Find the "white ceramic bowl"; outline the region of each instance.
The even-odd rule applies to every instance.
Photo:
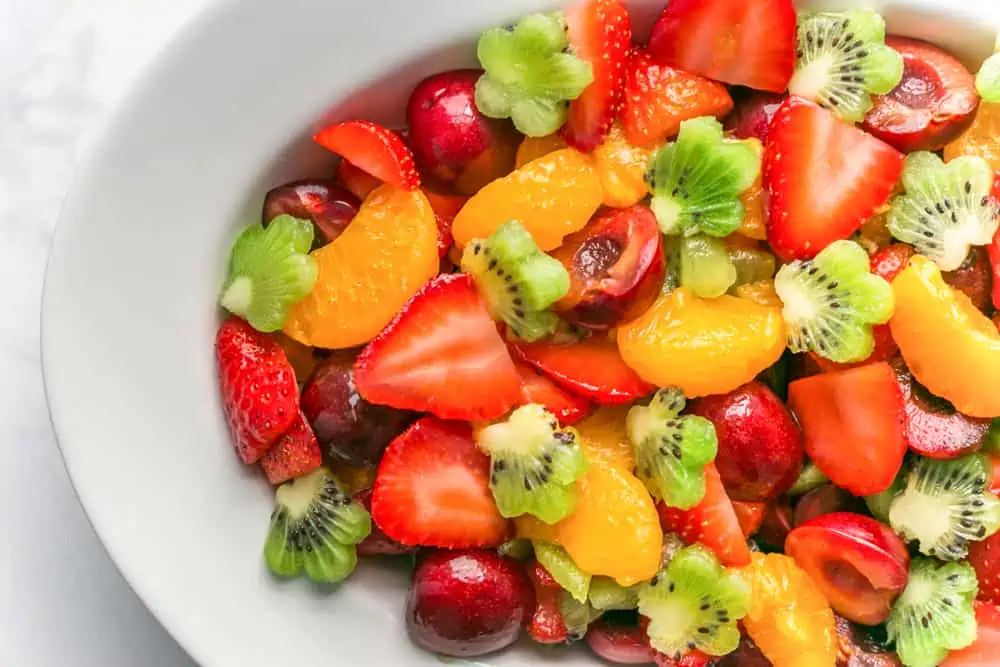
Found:
[[[209,667],[259,667],[288,664],[437,665],[439,660],[411,647],[400,614],[408,581],[404,572],[368,563],[340,590],[325,590],[302,581],[278,582],[267,573],[261,554],[273,492],[239,463],[229,443],[220,407],[213,357],[213,339],[218,320],[215,301],[233,231],[257,217],[264,191],[293,177],[323,174],[330,157],[306,139],[321,122],[356,117],[399,123],[409,90],[423,75],[472,62],[471,41],[480,30],[556,4],[539,0],[298,0],[215,4],[167,48],[107,125],[89,158],[82,165],[53,244],[43,310],[44,370],[51,414],[68,468],[82,502],[113,559],[146,604],[195,659]],[[931,39],[976,65],[988,51],[1000,22],[1000,9],[989,0],[831,0],[826,7],[866,4],[884,12],[892,32]],[[587,663],[593,658],[574,652],[540,658],[527,647],[482,661],[491,664]],[[650,0],[634,2],[641,31],[665,2]]]

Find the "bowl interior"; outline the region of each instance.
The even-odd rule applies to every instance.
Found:
[[[288,660],[344,660],[357,665],[393,664],[436,665],[439,659],[411,648],[400,616],[408,580],[405,566],[365,563],[347,585],[334,590],[299,581],[279,582],[267,573],[260,554],[274,494],[260,476],[239,464],[229,445],[218,398],[212,344],[219,317],[214,304],[230,241],[236,228],[257,219],[264,191],[292,178],[330,174],[332,156],[308,142],[312,130],[327,121],[361,117],[399,125],[408,91],[423,75],[473,63],[472,39],[482,29],[555,4],[541,0],[491,2],[386,0],[365,3],[295,0],[276,3],[219,2],[166,50],[108,125],[81,169],[52,248],[43,313],[44,370],[52,417],[68,467],[84,506],[113,558],[144,601],[196,660],[211,667],[279,665]],[[864,2],[883,11],[893,32],[934,40],[975,66],[991,48],[1000,10],[981,7],[956,8],[951,0]],[[540,660],[583,664],[592,660],[579,652],[551,653],[525,647],[480,663],[527,666]],[[664,1],[634,1],[640,31],[646,30]],[[860,3],[841,0],[821,6],[842,7]]]

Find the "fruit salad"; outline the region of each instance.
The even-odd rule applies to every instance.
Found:
[[[620,0],[575,0],[558,12],[532,14],[484,32],[470,52],[480,67],[431,74],[413,88],[401,129],[354,118],[317,130],[314,141],[340,157],[335,169],[267,191],[261,219],[238,232],[218,301],[224,314],[215,344],[224,414],[237,457],[275,488],[270,524],[262,517],[262,558],[274,576],[340,584],[365,560],[399,559],[413,570],[404,615],[405,630],[420,649],[462,659],[501,651],[519,639],[556,647],[579,643],[607,662],[682,667],[970,667],[1000,664],[1000,76],[1000,54],[974,71],[936,45],[888,33],[883,17],[869,9],[798,11],[791,0],[671,0],[651,27],[636,25]]]

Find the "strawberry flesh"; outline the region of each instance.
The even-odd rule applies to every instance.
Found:
[[[515,365],[522,381],[522,405],[539,404],[543,406],[558,419],[561,424],[565,426],[572,425],[587,416],[591,410],[592,404],[587,400],[565,390],[527,364],[519,362]]]
[[[261,459],[260,464],[271,484],[277,485],[289,480],[312,472],[322,466],[322,453],[316,437],[306,418],[300,413],[293,424]]]
[[[552,577],[537,561],[533,561],[528,567],[528,575],[535,592],[535,606],[534,611],[526,627],[527,632],[531,639],[540,644],[557,644],[569,642],[569,633],[559,607],[559,601],[562,590]]]
[[[976,572],[979,585],[978,599],[995,604],[1000,604],[1000,533],[997,533],[981,541],[970,544],[969,560]]]
[[[326,127],[314,136],[316,143],[338,154],[344,159],[383,182],[391,183],[407,190],[414,190],[420,187],[420,179],[412,153],[398,133],[369,121],[349,121]]]

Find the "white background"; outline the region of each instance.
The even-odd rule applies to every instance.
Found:
[[[39,308],[47,249],[60,205],[71,180],[73,164],[103,111],[113,104],[155,52],[208,0],[0,0],[0,666],[11,667],[191,667],[192,663],[149,614],[112,565],[87,522],[66,476],[46,413],[39,361]],[[109,331],[109,336],[127,336],[129,332]]]

